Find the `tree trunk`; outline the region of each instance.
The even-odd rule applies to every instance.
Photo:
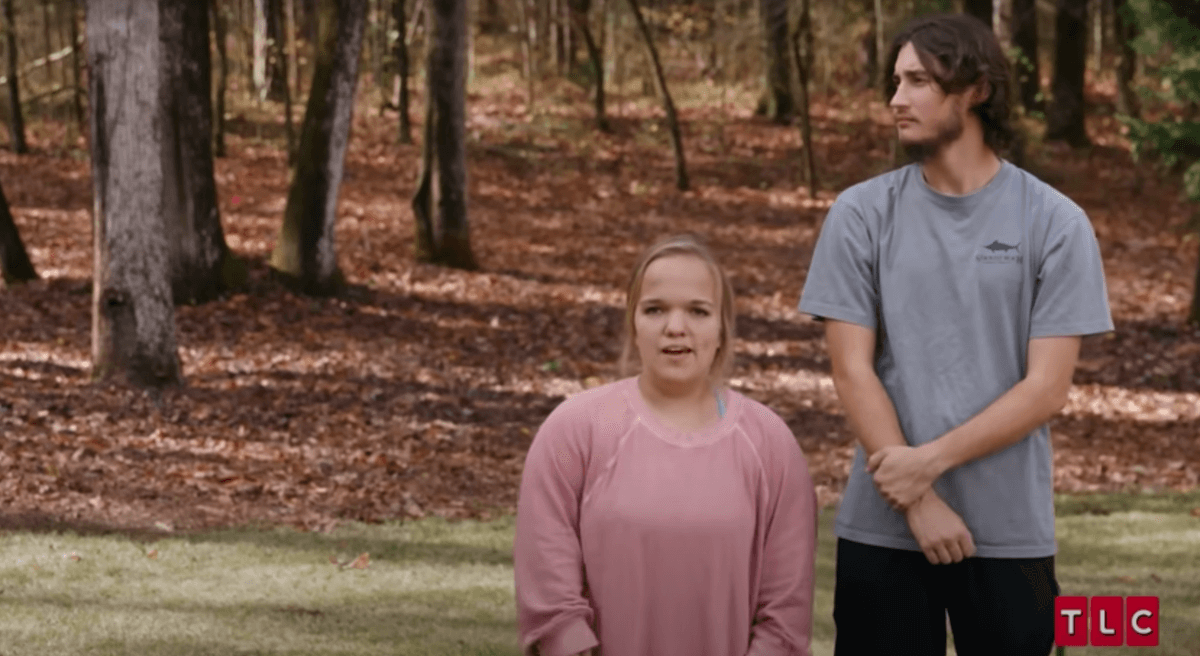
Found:
[[[993,26],[993,5],[992,0],[964,0],[963,5],[963,11],[967,14],[979,19],[992,30]]]
[[[397,101],[397,108],[399,116],[398,134],[400,143],[413,144],[410,114],[409,72],[410,68],[406,30],[407,22],[405,12],[405,0],[392,0],[392,8],[394,20],[396,24],[397,37],[393,52],[396,68],[396,83],[398,88]]]
[[[69,0],[69,15],[68,20],[70,40],[72,45],[72,80],[74,87],[72,95],[72,109],[74,118],[81,132],[86,130],[85,122],[86,118],[83,107],[83,100],[82,63],[80,53],[81,46],[78,27],[78,0]]]
[[[283,0],[270,0],[272,19],[275,34],[272,38],[270,55],[272,67],[272,75],[269,87],[270,91],[269,96],[272,100],[282,101],[284,108],[286,147],[289,167],[293,164],[296,156],[295,131],[294,127],[289,63],[287,55],[289,44],[287,40],[293,35],[285,28],[288,19]]]
[[[267,0],[267,99],[276,102],[284,102],[287,94],[287,65],[284,49],[284,9],[282,0]]]
[[[1116,67],[1117,109],[1118,113],[1134,117],[1140,117],[1140,102],[1132,86],[1136,70],[1137,54],[1131,44],[1138,34],[1137,27],[1131,14],[1131,8],[1127,7],[1127,0],[1114,0],[1114,28],[1119,55],[1119,59]]]
[[[218,64],[215,97],[214,117],[212,137],[213,143],[213,152],[215,157],[225,157],[226,153],[225,140],[225,109],[226,93],[228,85],[228,61],[226,45],[226,22],[222,6],[222,0],[211,0],[210,9],[214,27],[215,46]]]
[[[471,248],[466,195],[465,108],[467,0],[433,0],[430,16],[433,20],[427,67],[427,104],[425,136],[421,177],[412,207],[416,220],[417,258],[463,269],[477,269],[478,265]],[[433,194],[436,176],[436,200]]]
[[[22,241],[2,188],[0,188],[0,273],[4,282],[8,285],[33,280],[38,277]]]
[[[1,0],[3,5],[4,25],[7,53],[7,82],[10,110],[10,128],[13,150],[16,154],[25,154],[29,151],[26,139],[23,117],[20,98],[18,68],[18,55],[14,11],[14,0]]]
[[[1044,111],[1044,101],[1039,97],[1040,91],[1039,40],[1038,33],[1036,0],[1012,0],[1012,43],[1019,51],[1017,63],[1014,70],[1019,83],[1020,97],[1023,106],[1027,112]]]
[[[815,198],[818,181],[816,172],[809,99],[809,80],[813,57],[813,34],[810,11],[809,0],[801,0],[799,24],[792,38],[793,51],[798,75],[800,100],[799,105],[801,124],[801,135],[805,159],[804,163],[810,198]]]
[[[1058,9],[1056,19],[1056,39],[1053,90],[1053,102],[1049,108],[1046,140],[1063,140],[1078,149],[1090,145],[1085,126],[1084,75],[1086,64],[1086,34],[1087,0],[1058,0]]]
[[[214,177],[211,139],[213,111],[211,97],[212,73],[209,46],[208,7],[192,0],[161,0],[160,26],[164,47],[173,50],[163,57],[163,64],[170,67],[164,79],[170,84],[161,120],[164,133],[163,175],[165,186],[163,207],[170,250],[172,292],[175,303],[200,303],[216,298],[220,293],[244,284],[245,268],[228,250],[220,221]]]
[[[52,36],[51,21],[50,17],[52,0],[41,0],[43,26],[43,49],[47,57],[45,65],[42,72],[47,88],[53,88],[55,81],[54,70],[54,64],[49,60],[49,55],[54,52],[54,48]]]
[[[874,0],[874,14],[876,47],[875,52],[877,58],[876,69],[878,74],[876,81],[882,91],[888,87],[887,81],[892,77],[893,71],[885,70],[888,56],[884,30],[885,24],[882,4],[882,0]]]
[[[297,34],[296,0],[285,0],[285,25],[287,82],[289,98],[299,100],[299,82]]]
[[[251,51],[252,55],[252,87],[255,97],[261,101],[266,99],[268,89],[267,87],[269,42],[268,29],[269,5],[271,0],[253,0],[253,18]]]
[[[1193,292],[1193,296],[1190,307],[1187,323],[1194,326],[1200,326],[1200,262],[1198,262],[1194,283]]]
[[[141,386],[158,388],[182,382],[171,293],[171,260],[165,211],[173,201],[168,171],[176,154],[167,138],[166,101],[172,95],[168,77],[174,66],[166,61],[181,56],[162,40],[159,2],[121,3],[90,0],[86,11],[92,139],[94,271],[92,344],[93,374],[96,378],[118,380]]]
[[[795,109],[791,89],[791,75],[788,51],[788,0],[760,0],[760,10],[764,28],[766,60],[766,77],[768,90],[766,114],[778,124],[787,124],[793,117]]]
[[[689,183],[684,155],[680,125],[674,104],[668,88],[658,54],[649,29],[642,15],[637,0],[629,0],[630,7],[643,39],[649,55],[662,98],[672,140],[675,159],[676,185],[679,190],[684,191],[689,189]]]
[[[597,129],[606,133],[610,129],[606,116],[605,99],[604,64],[601,50],[589,27],[590,0],[572,0],[570,11],[575,27],[583,38],[595,76],[595,92],[594,101]]]
[[[484,6],[481,21],[481,28],[484,34],[504,34],[507,30],[503,16],[500,10],[500,4],[499,0],[484,0]]]
[[[527,85],[527,113],[532,115],[535,99],[534,78],[535,72],[533,42],[532,38],[533,24],[530,20],[528,14],[527,0],[515,0],[517,7],[522,37],[521,41],[523,64],[523,72]]]
[[[338,195],[344,171],[344,159],[349,137],[359,62],[365,25],[366,4],[358,0],[320,0],[318,7],[318,34],[314,74],[302,128],[299,150],[293,170],[282,229],[270,261],[271,266],[306,294],[327,294],[337,292],[343,281],[337,262],[334,235]]]

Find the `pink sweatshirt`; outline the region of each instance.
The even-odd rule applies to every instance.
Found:
[[[646,406],[632,377],[573,396],[553,411],[538,431],[527,455],[519,497],[514,550],[516,597],[520,637],[525,655],[568,656],[598,646],[602,656],[810,656],[817,504],[806,460],[788,426],[764,405],[730,390],[725,416],[715,425],[691,434],[665,427]]]

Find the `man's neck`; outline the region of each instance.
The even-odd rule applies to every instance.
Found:
[[[960,139],[952,143],[948,144],[920,165],[926,182],[935,191],[948,195],[967,195],[987,185],[999,171],[1001,163],[994,151],[980,140]]]

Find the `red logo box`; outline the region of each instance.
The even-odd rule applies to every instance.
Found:
[[[1118,596],[1093,596],[1090,601],[1091,646],[1123,646],[1123,629],[1124,625],[1123,598]]]
[[[1125,643],[1130,646],[1159,646],[1159,598],[1152,596],[1131,596],[1126,599],[1127,634]]]
[[[1088,645],[1088,608],[1087,597],[1081,596],[1057,596],[1055,600],[1055,641],[1057,645],[1065,647],[1084,646]]]

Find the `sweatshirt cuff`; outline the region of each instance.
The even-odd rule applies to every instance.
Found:
[[[537,653],[541,656],[571,656],[599,645],[598,640],[585,619],[581,617],[573,620],[553,635],[543,638],[539,643]]]

